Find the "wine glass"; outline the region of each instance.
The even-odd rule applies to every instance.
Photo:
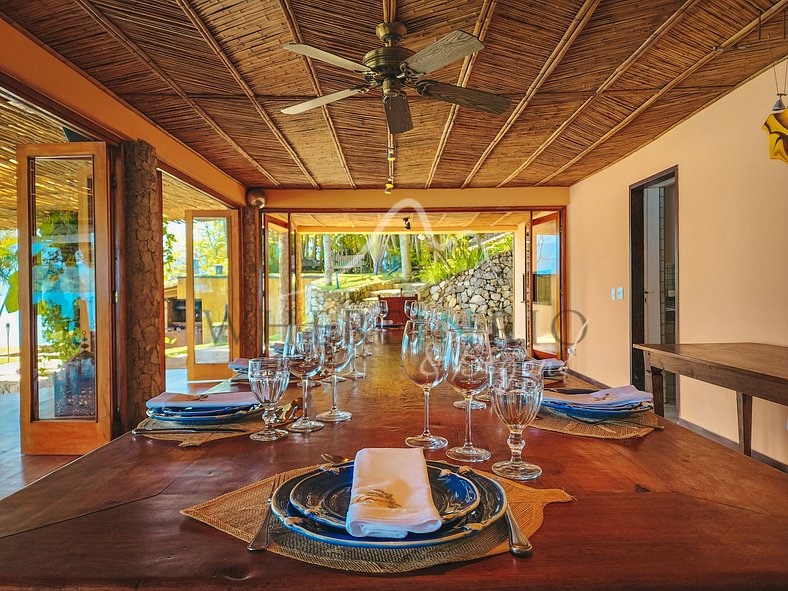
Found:
[[[388,305],[387,301],[383,300],[378,300],[377,304],[378,308],[378,316],[380,317],[379,332],[381,332],[384,330],[383,323],[384,319],[388,314]]]
[[[325,351],[320,341],[316,324],[295,324],[287,327],[284,355],[288,359],[290,373],[301,379],[303,402],[303,414],[298,420],[286,427],[289,431],[305,433],[316,431],[324,427],[324,423],[309,418],[309,379],[317,374],[322,368],[325,358]]]
[[[433,323],[413,320],[408,320],[403,333],[401,353],[402,365],[408,378],[423,389],[425,409],[424,430],[420,435],[405,438],[406,446],[427,449],[440,449],[447,446],[448,442],[445,438],[431,434],[430,429],[429,400],[431,389],[438,385],[444,378],[446,374],[446,370],[443,358],[445,353],[445,335],[440,331],[434,329]]]
[[[507,442],[511,451],[511,460],[498,462],[492,466],[493,472],[503,477],[518,480],[528,480],[536,478],[542,474],[540,466],[522,461],[522,451],[524,447],[523,430],[535,419],[543,397],[543,388],[542,365],[537,362],[509,362],[494,362],[490,367],[490,394],[495,412],[510,432]]]
[[[408,300],[404,302],[404,312],[406,316],[409,320],[417,320],[419,308],[417,300]]]
[[[324,368],[328,373],[332,382],[332,406],[330,410],[316,415],[318,420],[326,422],[339,422],[348,420],[353,416],[350,412],[339,410],[337,406],[337,374],[348,364],[350,357],[350,349],[352,340],[350,328],[345,318],[341,316],[325,317],[318,328],[319,339],[325,351]]]
[[[249,359],[249,380],[251,389],[255,397],[263,406],[265,410],[264,415],[265,429],[250,435],[250,439],[257,441],[275,441],[283,438],[288,435],[287,431],[274,428],[276,404],[280,401],[289,383],[289,364],[287,359],[283,357],[262,357]]]
[[[357,370],[356,365],[357,350],[358,346],[362,344],[365,337],[365,315],[360,307],[356,306],[351,306],[342,309],[341,313],[345,319],[350,329],[351,337],[350,371],[342,376],[348,379],[356,380],[366,377],[366,373]]]
[[[472,312],[469,308],[463,310],[459,310],[453,313],[450,320],[453,328],[459,330],[469,330],[489,332],[487,319],[484,315]]]
[[[488,368],[490,361],[490,349],[487,331],[462,330],[451,330],[448,334],[448,339],[444,361],[447,373],[446,378],[447,382],[463,394],[466,407],[466,423],[465,440],[463,446],[451,448],[447,452],[447,456],[458,461],[479,462],[489,459],[491,455],[488,450],[474,446],[472,442],[471,430],[472,400],[474,395],[482,392],[488,384]]]
[[[374,355],[367,348],[375,322],[375,318],[377,314],[377,309],[373,302],[367,302],[361,306],[364,316],[363,320],[364,322],[364,338],[362,342],[362,347],[360,356],[364,358]]]

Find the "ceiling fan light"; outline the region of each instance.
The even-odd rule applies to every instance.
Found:
[[[384,194],[388,195],[392,193],[393,187],[391,187],[387,185],[385,189],[384,190]]]

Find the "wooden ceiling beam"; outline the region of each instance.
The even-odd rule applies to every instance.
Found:
[[[322,115],[330,134],[341,165],[352,189],[356,189],[356,184],[352,176],[334,124],[329,112],[327,104],[321,107]],[[303,36],[290,0],[279,0],[279,5],[284,15],[294,41],[298,43],[304,43]],[[311,59],[305,56],[302,56],[316,96],[323,96],[323,92],[315,69]]]
[[[610,76],[565,120],[561,124],[532,154],[497,186],[501,187],[510,182],[535,161],[568,127],[576,118],[629,69],[632,64],[648,49],[656,44],[694,5],[698,4],[701,0],[688,0],[680,7],[633,52],[627,59],[622,62]]]
[[[292,146],[287,140],[258,100],[248,83],[227,55],[205,23],[188,0],[175,0],[198,31],[214,53],[222,62],[236,81],[250,101],[253,107],[262,120],[298,167],[309,182],[315,188],[320,188],[318,184]]]
[[[459,105],[452,104],[429,172],[425,188],[430,188],[438,167],[441,158],[459,111]],[[492,20],[497,0],[484,0],[474,27],[473,34],[483,41]],[[458,78],[457,85],[463,87],[467,86],[474,65],[478,55],[477,51],[464,59]]]
[[[481,214],[481,212],[476,212],[473,216],[467,223],[463,224],[462,228],[467,228],[470,226],[472,226],[477,219]]]
[[[592,151],[624,128],[658,100],[695,72],[724,51],[733,46],[749,33],[761,26],[773,16],[783,10],[788,4],[788,0],[779,0],[771,8],[764,12],[718,46],[710,50],[707,54],[663,87],[642,104],[630,113],[626,118],[610,129],[598,139],[552,173],[538,182],[535,186],[541,186],[559,174],[565,171]]]
[[[497,134],[483,152],[462,184],[460,188],[466,188],[495,148],[502,140],[522,114],[538,91],[560,62],[584,27],[599,4],[600,0],[586,0],[577,13],[559,42],[550,55],[526,92]]]
[[[183,100],[221,137],[237,152],[250,162],[254,168],[264,175],[276,186],[281,186],[281,183],[245,150],[201,107],[192,99],[186,93],[175,81],[154,62],[150,56],[146,53],[123,32],[89,0],[73,0],[81,8],[109,34],[128,51],[147,66],[153,72]]]

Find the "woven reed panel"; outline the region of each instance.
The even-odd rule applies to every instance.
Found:
[[[314,92],[304,60],[301,56],[282,49],[283,44],[297,41],[292,37],[280,3],[276,1],[239,2],[235,0],[189,0],[192,5],[231,61],[256,94],[265,95],[312,95]]]
[[[265,101],[265,108],[292,147],[307,164],[310,172],[322,188],[349,188],[347,176],[344,171],[327,123],[320,108],[295,115],[288,115],[281,113],[281,109],[298,101],[277,99]],[[264,166],[268,166],[267,160],[263,159]],[[353,97],[344,100],[354,101]]]
[[[399,188],[423,188],[427,181],[432,162],[431,156],[436,152],[451,106],[447,103],[419,96],[415,91],[408,91],[408,98],[414,127],[411,131],[398,135],[396,140],[397,150],[397,159],[395,163],[395,185]]]
[[[511,95],[513,107],[523,96],[561,38],[582,3],[565,0],[548,5],[533,2],[510,4],[502,2],[497,3],[485,40],[485,49],[479,53],[470,78],[469,87]],[[499,116],[461,108],[448,142],[442,154],[432,187],[457,187],[461,185],[477,160],[505,122],[509,113]]]
[[[165,220],[185,220],[185,210],[206,210],[227,209],[226,205],[194,187],[167,173],[162,173],[162,192],[163,216]]]

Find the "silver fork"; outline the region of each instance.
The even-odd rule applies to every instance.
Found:
[[[274,479],[269,497],[267,501],[267,512],[259,529],[253,540],[247,546],[247,551],[260,551],[265,549],[269,546],[270,540],[270,519],[273,512],[271,507],[273,494],[282,483],[284,479],[283,473],[278,473]]]
[[[505,513],[505,518],[508,524],[510,553],[519,557],[531,557],[533,548],[531,543],[518,524],[510,507],[507,493],[507,505]],[[503,488],[500,478],[496,476],[495,479]]]

